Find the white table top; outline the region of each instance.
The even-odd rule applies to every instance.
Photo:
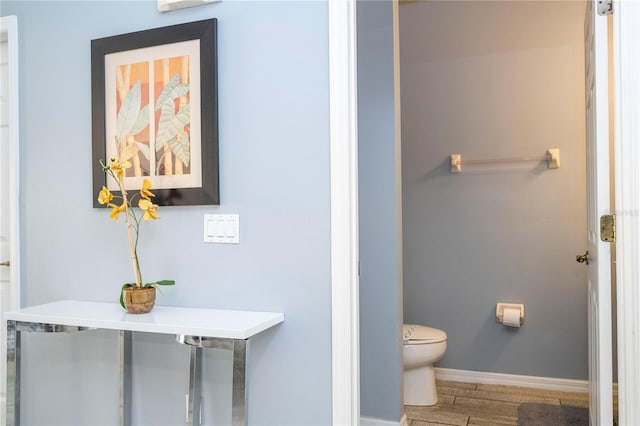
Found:
[[[66,300],[46,304],[33,306],[8,312],[4,316],[5,320],[89,327],[94,328],[170,334],[178,334],[208,337],[238,339],[246,339],[284,321],[284,313],[222,310],[157,306],[148,314],[127,314],[118,303],[106,303]]]

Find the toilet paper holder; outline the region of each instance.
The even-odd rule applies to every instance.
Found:
[[[506,303],[502,303],[498,302],[496,306],[496,322],[503,324],[504,322],[504,309],[514,309],[519,310],[520,314],[520,325],[524,324],[524,304]]]

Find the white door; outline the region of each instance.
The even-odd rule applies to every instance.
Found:
[[[588,272],[589,386],[590,400],[590,425],[608,425],[613,423],[612,386],[611,277],[611,243],[602,242],[600,238],[600,216],[610,214],[609,133],[608,47],[607,30],[607,17],[595,13],[595,0],[588,3],[585,22],[586,120],[587,166],[587,209],[588,239],[586,256],[579,260],[586,261]]]
[[[17,22],[15,16],[0,18],[0,318],[5,311],[19,307],[19,279],[17,205],[18,196],[18,131],[17,112],[18,102],[17,91],[18,87],[17,72]],[[0,407],[4,416],[6,399],[5,388],[6,330],[4,322],[0,322],[0,387],[2,391],[0,395]]]
[[[615,98],[614,114],[615,118],[615,138],[616,234],[617,325],[618,349],[619,425],[640,425],[640,172],[640,129],[638,125],[640,114],[640,57],[639,53],[640,39],[640,1],[614,1],[613,34]]]

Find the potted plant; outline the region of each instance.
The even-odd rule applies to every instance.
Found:
[[[143,284],[142,276],[137,254],[137,250],[141,221],[154,220],[158,219],[157,212],[158,207],[150,200],[155,195],[150,191],[152,184],[148,179],[144,179],[140,191],[130,196],[125,189],[124,180],[127,168],[131,167],[131,163],[127,161],[119,161],[115,158],[111,158],[109,164],[104,164],[101,159],[100,164],[105,172],[115,180],[121,192],[119,196],[112,193],[104,185],[98,195],[98,202],[111,208],[110,219],[118,221],[119,215],[123,213],[125,218],[135,280],[135,283],[124,283],[121,289],[120,298],[120,305],[130,313],[147,313],[154,307],[156,293],[156,289],[160,290],[159,286],[176,284],[174,280],[162,280]],[[119,200],[121,204],[115,204],[113,200]],[[133,206],[136,199],[138,210]]]

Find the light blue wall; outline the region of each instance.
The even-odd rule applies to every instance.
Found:
[[[358,109],[359,177],[360,290],[361,415],[398,422],[402,415],[402,364],[400,340],[402,317],[402,256],[399,151],[396,146],[396,128],[394,106],[395,99],[394,82],[393,12],[391,1],[358,1],[357,6],[358,44]]]
[[[586,267],[575,262],[575,254],[584,252],[586,245],[586,210],[583,29],[584,3],[578,2],[407,2],[400,6],[400,32],[402,85],[404,276],[404,321],[426,324],[448,332],[448,349],[439,366],[457,369],[579,379],[587,378],[587,310]],[[527,163],[507,165],[463,166],[462,174],[449,174],[448,156],[460,152],[463,160],[536,155],[541,156],[551,147],[561,149],[561,168],[549,171],[545,164]],[[519,329],[507,328],[495,322],[495,306],[498,301],[525,303],[525,324]]]
[[[331,418],[331,377],[328,82],[328,19],[326,2],[227,1],[163,14],[156,11],[156,1],[2,1],[1,15],[18,15],[20,50],[20,140],[23,306],[65,299],[116,301],[121,283],[131,281],[125,227],[108,220],[108,211],[92,208],[91,153],[90,39],[214,17],[218,19],[218,61],[221,206],[168,207],[159,209],[160,221],[143,224],[139,253],[146,279],[174,278],[178,283],[158,299],[164,305],[285,312],[286,319],[282,325],[252,340],[249,362],[249,418],[253,425],[327,425]],[[114,332],[92,332],[81,335],[26,338],[23,413],[24,424],[117,424],[117,341]],[[176,425],[184,422],[184,395],[187,391],[188,352],[169,337],[138,335],[135,341],[134,424]],[[210,351],[205,362],[204,424],[229,424],[230,357],[224,352]],[[203,217],[205,213],[240,213],[241,244],[237,245],[203,244]]]

